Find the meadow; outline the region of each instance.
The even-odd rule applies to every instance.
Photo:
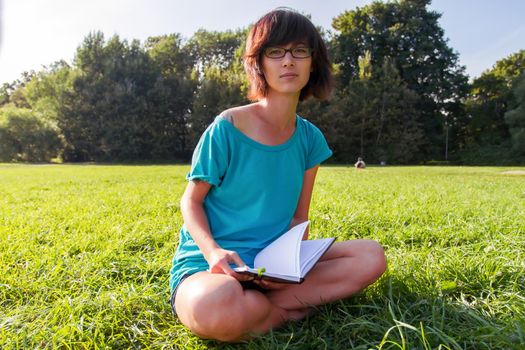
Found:
[[[377,239],[385,248],[389,265],[387,273],[373,286],[347,300],[321,307],[308,318],[243,344],[223,344],[194,337],[171,314],[169,303],[168,273],[182,222],[179,205],[189,167],[184,165],[147,166],[101,165],[22,165],[0,164],[0,349],[13,349],[276,349],[525,349],[525,175],[505,173],[522,168],[481,167],[372,167],[362,171],[342,166],[323,166],[319,173],[310,212],[312,237],[336,236],[338,240],[361,238]]]

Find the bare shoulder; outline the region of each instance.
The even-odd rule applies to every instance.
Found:
[[[236,125],[243,124],[248,119],[252,116],[256,114],[257,103],[233,107],[225,110],[220,114],[220,116],[233,123]]]

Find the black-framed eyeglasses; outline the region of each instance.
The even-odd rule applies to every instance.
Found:
[[[285,56],[287,52],[291,53],[292,57],[297,58],[307,58],[311,56],[313,52],[313,48],[303,47],[296,47],[288,49],[283,48],[279,47],[269,47],[264,49],[264,55],[269,58],[274,59],[279,59]]]

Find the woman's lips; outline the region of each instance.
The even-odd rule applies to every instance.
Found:
[[[281,74],[279,77],[281,78],[296,77],[299,75],[295,73],[283,73],[285,74]]]

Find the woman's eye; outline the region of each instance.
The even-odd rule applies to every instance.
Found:
[[[309,48],[303,47],[298,47],[293,50],[293,54],[297,57],[307,57],[310,55],[310,51]]]
[[[282,54],[282,49],[276,48],[270,48],[269,50],[268,48],[267,54],[273,56],[278,56]]]

